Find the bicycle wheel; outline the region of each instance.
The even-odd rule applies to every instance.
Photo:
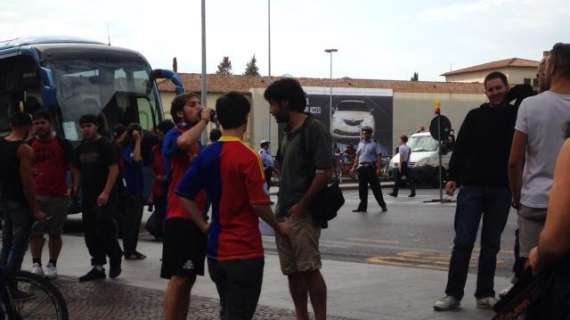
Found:
[[[7,290],[11,306],[11,313],[7,319],[10,320],[19,320],[23,319],[30,320],[68,320],[68,314],[66,302],[58,289],[45,278],[26,272],[21,271],[7,276],[6,280]]]

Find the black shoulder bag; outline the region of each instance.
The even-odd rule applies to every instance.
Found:
[[[335,176],[333,180],[313,198],[309,208],[311,212],[314,223],[324,229],[328,227],[328,222],[336,217],[339,210],[344,204],[345,200],[341,189],[339,185],[339,178],[336,174],[336,170],[334,170]],[[301,141],[301,148],[305,159],[313,160],[311,148],[308,148],[306,141],[306,128],[313,119],[309,116],[301,129],[300,137]],[[316,169],[314,166],[307,169],[310,170],[309,177],[309,184],[312,183]]]

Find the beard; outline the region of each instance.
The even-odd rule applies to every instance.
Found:
[[[274,114],[274,118],[275,118],[277,123],[281,124],[288,123],[290,118],[289,112],[283,108],[278,112],[279,113]]]

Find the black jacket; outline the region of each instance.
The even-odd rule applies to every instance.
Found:
[[[449,168],[449,178],[461,185],[475,186],[508,187],[508,162],[516,119],[517,110],[512,104],[499,107],[491,107],[487,102],[478,108],[471,110],[467,115],[460,129],[451,158]]]

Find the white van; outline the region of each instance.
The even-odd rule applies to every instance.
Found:
[[[438,175],[439,160],[438,155],[439,146],[438,141],[432,138],[429,132],[423,132],[419,133],[416,133],[410,136],[407,144],[412,149],[409,165],[412,170],[416,183],[425,183],[434,186],[439,186]],[[400,155],[396,154],[391,160],[389,164],[389,176],[395,179],[399,165]],[[451,155],[451,152],[448,152],[442,156],[443,177],[445,179],[448,168]]]

